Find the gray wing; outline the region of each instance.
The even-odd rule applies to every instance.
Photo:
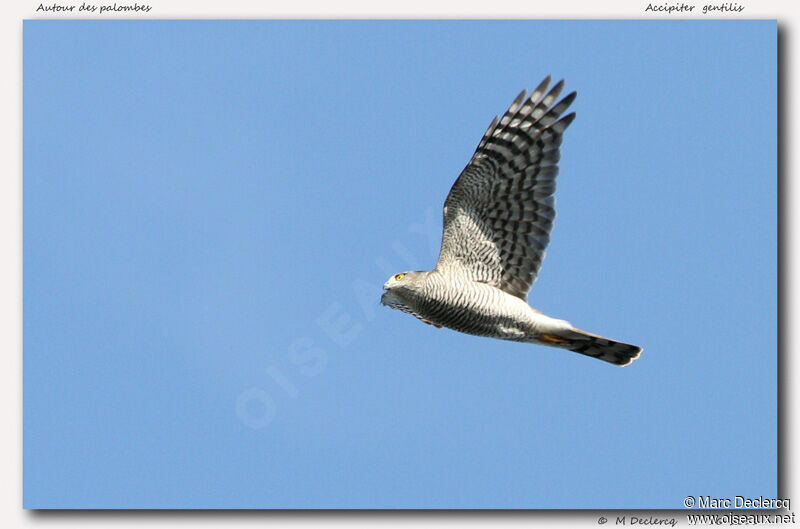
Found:
[[[495,118],[481,140],[472,158],[452,187],[445,202],[443,239],[437,269],[453,271],[473,280],[488,283],[524,300],[536,278],[544,257],[555,215],[554,205],[555,179],[558,173],[559,149],[563,132],[575,117],[575,113],[561,117],[577,95],[574,91],[553,105],[564,86],[563,79],[548,92],[549,76],[527,98],[524,90],[515,100],[499,121]]]

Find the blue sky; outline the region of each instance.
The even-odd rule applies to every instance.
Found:
[[[292,507],[681,508],[685,495],[774,497],[777,493],[776,304],[776,22],[530,21],[503,22],[25,21],[24,31],[24,507]],[[433,267],[438,251],[443,200],[493,116],[503,111],[522,88],[532,88],[547,74],[566,79],[578,116],[565,135],[557,195],[557,218],[546,260],[530,297],[532,306],[581,328],[645,347],[642,357],[624,370],[562,350],[479,338],[437,329],[378,304],[382,284],[392,272]]]

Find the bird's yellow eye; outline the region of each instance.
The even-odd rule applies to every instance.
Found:
[[[394,278],[396,281],[400,281],[404,276],[406,274],[401,273],[396,275],[395,274]]]

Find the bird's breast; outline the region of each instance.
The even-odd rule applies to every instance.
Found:
[[[418,312],[432,322],[465,333],[509,339],[524,339],[534,333],[532,316],[533,311],[526,302],[499,289],[490,285],[461,278],[440,276],[429,281],[418,301]]]

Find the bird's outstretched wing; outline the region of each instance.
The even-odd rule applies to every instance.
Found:
[[[443,238],[437,269],[460,273],[472,280],[488,283],[524,300],[536,278],[544,257],[555,215],[554,205],[555,179],[558,173],[559,149],[563,132],[575,117],[575,112],[561,117],[577,95],[574,91],[554,105],[563,88],[563,79],[548,91],[549,76],[528,96],[524,90],[499,120],[495,118],[485,133],[472,158],[452,187],[445,202]]]

